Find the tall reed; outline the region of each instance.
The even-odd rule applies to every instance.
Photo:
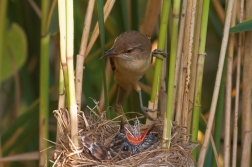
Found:
[[[225,55],[228,41],[230,24],[232,14],[233,4],[234,0],[230,0],[229,2],[228,0],[228,5],[226,14],[226,18],[224,27],[224,31],[223,35],[222,42],[218,67],[215,84],[215,88],[213,94],[212,101],[210,109],[210,113],[208,122],[202,147],[201,148],[197,165],[200,167],[203,166],[206,153],[209,142],[210,137],[212,129],[214,119],[219,91],[221,78],[224,64]]]
[[[160,81],[162,69],[162,63],[163,63],[161,59],[157,59],[156,58],[154,75],[152,89],[151,98],[149,102],[148,108],[153,109],[157,109],[158,104],[158,100],[160,85]],[[164,0],[163,2],[161,19],[160,28],[159,32],[158,45],[157,49],[164,50],[166,40],[167,30],[168,20],[170,8],[170,0]],[[157,117],[157,113],[155,112],[151,112],[150,115],[155,118]],[[145,123],[150,124],[151,122],[151,121],[147,119]],[[162,57],[162,55],[158,55],[161,57]]]

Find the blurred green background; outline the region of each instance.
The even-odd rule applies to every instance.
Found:
[[[7,6],[7,14],[5,31],[6,33],[6,38],[1,66],[1,76],[0,80],[1,84],[0,95],[0,123],[1,149],[3,157],[27,152],[38,151],[39,133],[38,123],[39,111],[39,86],[40,36],[41,19],[27,0],[9,0]],[[138,30],[145,17],[146,7],[148,1],[144,0],[117,0],[105,24],[106,37],[106,51],[111,47],[115,38],[121,33],[131,29]],[[207,54],[205,64],[202,99],[202,112],[207,113],[210,107],[211,100],[217,67],[221,41],[223,25],[216,13],[215,9],[211,5],[209,16],[207,43],[206,50]],[[49,95],[50,107],[50,111],[49,130],[50,128],[49,140],[55,141],[56,135],[56,120],[52,115],[53,110],[57,109],[59,68],[59,41],[57,5],[54,10],[49,32],[51,34],[50,47],[50,87]],[[83,82],[82,110],[87,110],[87,106],[93,107],[95,105],[92,99],[99,100],[102,86],[102,69],[100,57],[101,57],[100,42],[97,40],[86,60],[84,66],[85,66]],[[80,45],[84,21],[88,0],[74,0],[74,56],[78,54]],[[136,92],[133,92],[125,106],[125,110],[139,110],[138,101]],[[4,166],[22,167],[37,166],[38,160],[31,161],[4,162]],[[150,86],[154,68],[150,68],[146,76],[140,81]],[[95,5],[91,28],[90,36],[97,20],[97,10]],[[152,35],[152,42],[157,39],[159,19]],[[144,104],[147,105],[150,95],[144,91],[143,95]],[[40,9],[41,0],[34,0],[34,1]],[[204,132],[205,123],[200,123],[200,129]],[[111,88],[113,84],[113,76],[109,86]],[[113,106],[113,100],[110,100],[110,105]],[[222,4],[224,8],[224,0],[221,0]],[[169,51],[169,42],[167,47]]]

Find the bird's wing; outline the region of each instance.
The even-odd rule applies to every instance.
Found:
[[[112,70],[113,71],[117,70],[116,69],[115,65],[114,60],[111,56],[109,59]]]

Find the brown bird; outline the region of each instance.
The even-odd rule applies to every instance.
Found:
[[[119,35],[115,40],[113,45],[111,49],[104,54],[101,58],[109,58],[112,69],[114,72],[114,78],[117,85],[117,89],[116,104],[123,105],[130,92],[132,87],[138,92],[140,103],[141,109],[144,115],[150,119],[154,120],[146,111],[155,111],[143,106],[142,99],[141,88],[138,83],[138,82],[146,72],[152,60],[151,45],[150,38],[136,31],[130,30],[132,31],[125,32]],[[158,50],[157,52],[154,53],[160,53]]]

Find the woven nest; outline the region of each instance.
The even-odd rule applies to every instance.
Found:
[[[172,127],[170,143],[171,143],[169,149],[163,149],[162,144],[163,122],[157,123],[151,132],[159,141],[144,151],[124,159],[113,158],[110,160],[97,160],[82,143],[81,138],[84,136],[91,138],[96,142],[106,146],[108,146],[119,131],[120,127],[120,122],[123,116],[119,116],[115,119],[111,120],[107,120],[103,114],[96,114],[99,113],[97,105],[92,109],[90,109],[90,115],[86,119],[83,112],[78,113],[78,120],[79,132],[78,137],[80,145],[79,148],[75,146],[70,137],[70,118],[67,110],[63,109],[54,111],[55,116],[57,119],[59,130],[59,138],[56,143],[56,147],[53,158],[54,166],[73,166],[77,167],[82,166],[122,166],[126,167],[139,166],[184,166],[186,167],[195,165],[191,155],[192,150],[199,144],[189,141],[189,137],[186,133],[186,129],[173,122]],[[141,125],[141,129],[146,129],[148,125]],[[88,128],[85,124],[88,123]]]

